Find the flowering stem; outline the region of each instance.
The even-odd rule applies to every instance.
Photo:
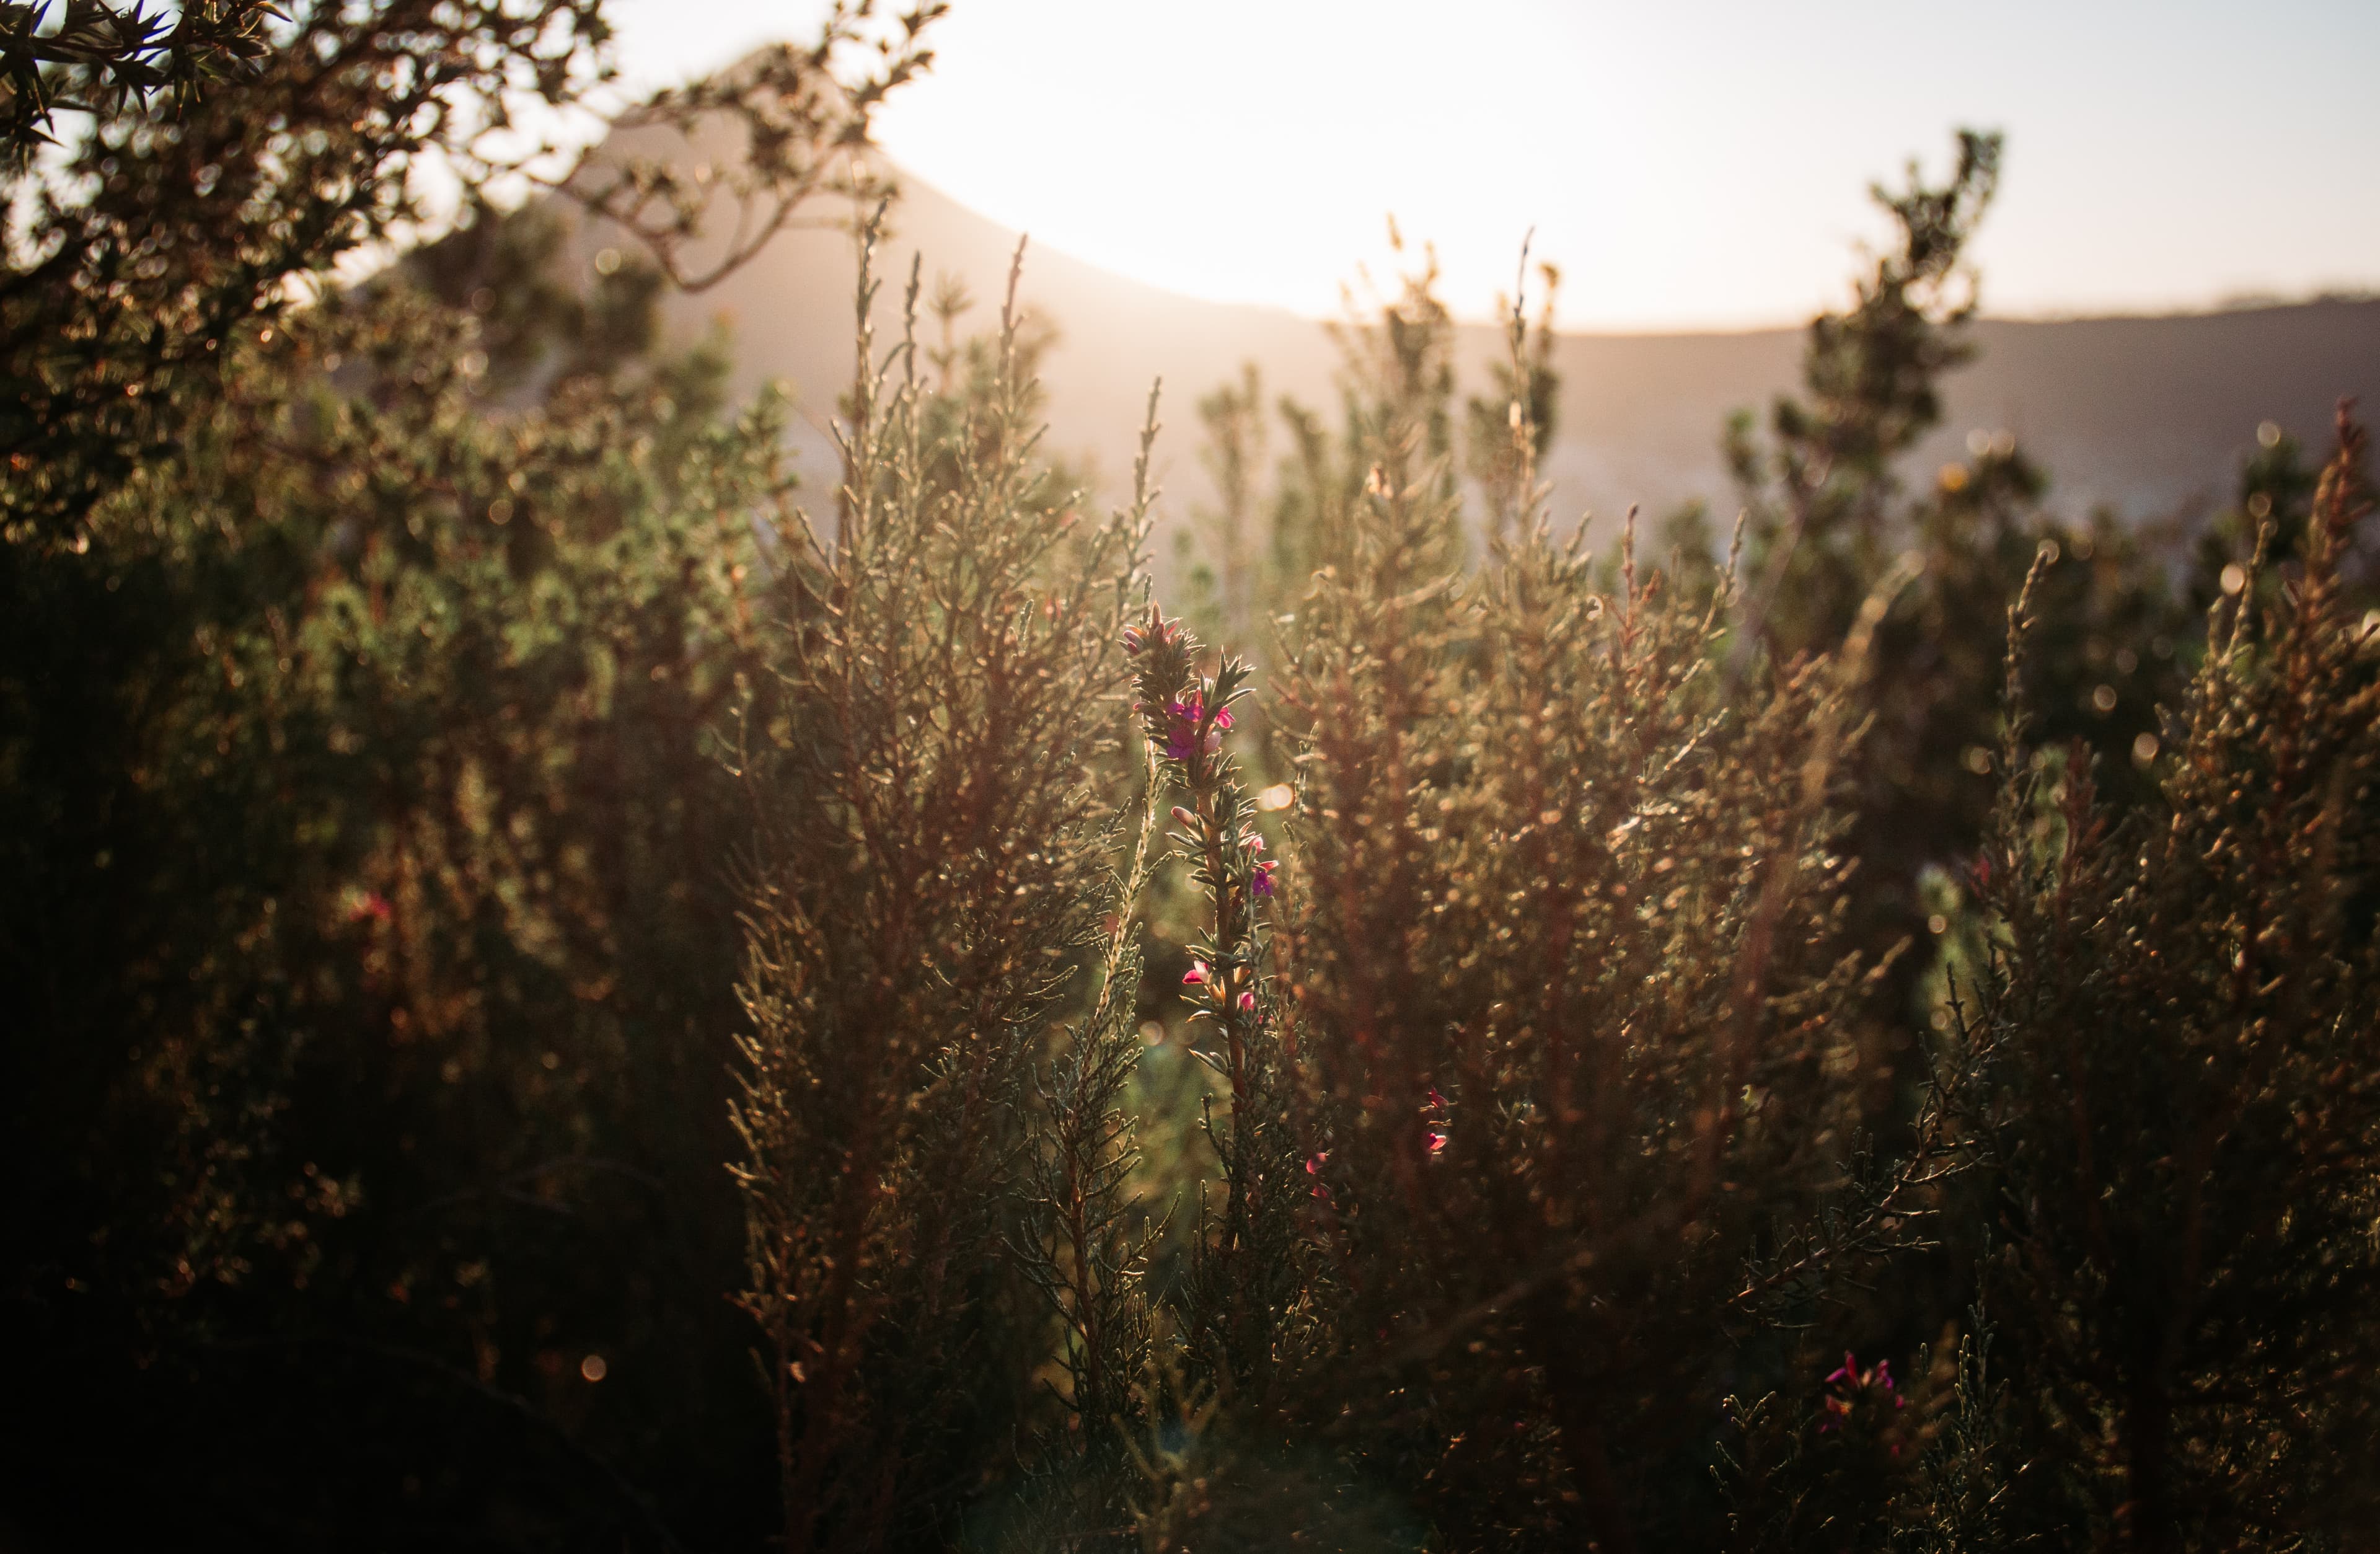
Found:
[[[1198,673],[1199,644],[1152,607],[1147,621],[1126,633],[1125,646],[1135,657],[1144,730],[1163,771],[1185,799],[1172,810],[1178,853],[1192,864],[1212,907],[1208,937],[1192,947],[1193,962],[1183,982],[1195,1019],[1211,1020],[1221,1034],[1220,1056],[1192,1050],[1223,1076],[1231,1090],[1231,1125],[1226,1133],[1206,1125],[1225,1177],[1224,1210],[1212,1244],[1225,1307],[1204,1314],[1221,1340],[1223,1368],[1236,1379],[1246,1379],[1270,1351],[1266,1297],[1252,1285],[1264,1278],[1261,1226],[1285,1211],[1287,1195],[1264,1132],[1269,1076],[1261,1041],[1272,1012],[1264,972],[1265,937],[1257,902],[1273,896],[1275,863],[1266,858],[1254,808],[1223,743],[1233,721],[1231,705],[1246,693],[1251,669],[1242,659],[1225,658],[1210,679]]]

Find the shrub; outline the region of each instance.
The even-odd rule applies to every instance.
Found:
[[[1015,362],[1013,293],[988,398],[945,428],[954,458],[927,434],[931,396],[919,377],[913,276],[906,337],[883,363],[871,358],[872,280],[860,288],[860,379],[847,407],[844,482],[832,531],[795,527],[781,557],[790,595],[776,662],[785,712],[747,745],[758,841],[744,997],[751,1020],[735,1120],[747,1150],[737,1173],[748,1208],[751,1283],[742,1302],[760,1324],[777,1411],[788,1549],[876,1548],[932,1530],[953,1511],[945,1485],[973,1479],[1028,1404],[1031,1366],[1014,1363],[1044,1329],[1003,1284],[1002,1242],[1023,1194],[1029,1079],[1075,961],[1107,910],[1129,911],[1101,890],[1118,808],[1094,780],[1115,743],[1100,714],[1117,703],[1126,589],[1145,533],[1145,505],[1100,524],[1042,499]],[[1075,1078],[1094,1125],[1103,1082]],[[1111,1016],[1093,1012],[1086,1038],[1112,1041]],[[1086,1370],[1078,1408],[1110,1385]],[[1092,1368],[1106,1358],[1093,1336],[1080,1361]],[[1111,949],[1106,981],[1125,963]]]
[[[2098,795],[2090,752],[2078,745],[2029,759],[2022,717],[2010,720],[2000,808],[1972,886],[1985,929],[1983,951],[1952,1002],[1961,1049],[1987,1082],[1967,1123],[1990,1173],[1999,1246],[1985,1284],[1996,1320],[2018,1342],[2023,1439],[2046,1464],[2030,1487],[2042,1520],[2150,1550],[2287,1545],[2368,1525],[2374,1508],[2357,1463],[2374,1438],[2375,1220],[2380,1104],[2369,1046],[2375,988],[2374,783],[2380,771],[2371,619],[2350,606],[2340,565],[2371,504],[2362,432],[2341,410],[2338,452],[2323,473],[2297,565],[2271,590],[2243,589],[2212,611],[2206,658],[2173,719],[2151,802],[2114,811]]]

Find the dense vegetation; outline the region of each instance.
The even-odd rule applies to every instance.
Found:
[[[726,123],[751,152],[745,170],[701,180],[621,152],[564,172],[498,134],[507,103],[580,102],[605,69],[594,4],[192,7],[171,28],[96,4],[13,32],[0,107],[14,222],[0,287],[0,1536],[30,1548],[2347,1550],[2369,1546],[2380,1439],[2380,582],[2362,433],[2346,410],[2317,462],[2283,436],[2243,468],[2238,504],[2186,535],[2057,516],[2011,441],[1913,480],[1911,452],[1966,351],[1976,282],[1961,258],[1999,173],[1996,137],[1968,134],[1946,179],[1878,193],[1898,238],[1812,329],[1802,392],[1725,430],[1745,518],[1633,520],[1599,553],[1556,522],[1535,474],[1560,403],[1548,296],[1512,299],[1510,362],[1460,385],[1427,265],[1352,322],[1340,405],[1269,404],[1254,371],[1199,403],[1219,503],[1152,601],[1147,463],[1102,515],[1039,441],[1029,321],[953,340],[917,277],[871,276],[840,409],[842,455],[806,492],[772,401],[723,401],[723,343],[665,347],[662,287],[703,285],[753,246],[698,240],[726,200],[764,237],[828,185],[877,104],[923,67],[935,8],[837,10],[815,42],[623,115],[630,127]],[[371,245],[402,245],[421,163],[460,169],[462,213],[362,281],[331,268]],[[574,204],[642,256],[585,273],[567,256]],[[907,282],[898,337],[879,337],[879,285]],[[543,179],[553,197],[504,213],[495,190]]]

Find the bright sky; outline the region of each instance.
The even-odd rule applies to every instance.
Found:
[[[1046,245],[1179,292],[1331,315],[1357,262],[1383,258],[1386,214],[1438,248],[1456,310],[1480,316],[1511,286],[1523,234],[1565,271],[1560,321],[1569,328],[1649,329],[1797,322],[1840,297],[1858,240],[1883,236],[1863,190],[1915,153],[1938,176],[1956,125],[1998,126],[2010,135],[2002,192],[1976,250],[1989,310],[2005,315],[2203,307],[2230,296],[2380,286],[2380,9],[2375,0],[2018,0],[1959,6],[1899,0],[959,0],[938,34],[935,69],[890,104],[878,137],[893,159],[961,201]],[[775,31],[799,34],[817,0],[616,0],[624,66],[633,79],[662,81],[724,61]]]

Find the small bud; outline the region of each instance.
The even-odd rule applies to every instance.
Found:
[[[1198,824],[1198,817],[1183,806],[1174,806],[1172,810],[1172,817],[1183,826],[1196,828]]]

